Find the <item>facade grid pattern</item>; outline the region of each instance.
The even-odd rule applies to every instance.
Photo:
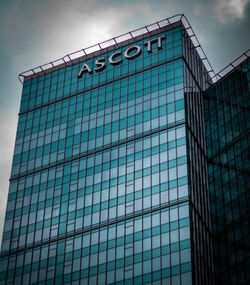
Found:
[[[220,81],[215,85],[208,89],[204,98],[206,139],[207,144],[209,184],[211,207],[211,212],[212,228],[214,251],[216,257],[215,262],[215,266],[216,280],[223,284],[248,284],[250,281],[249,268],[250,264],[249,219],[249,175],[250,155],[249,151],[250,147],[249,135],[250,69],[249,57],[233,70],[227,77]]]
[[[0,284],[176,284],[180,285],[193,284],[211,285],[228,281],[223,264],[232,272],[231,278],[235,284],[247,284],[248,278],[245,272],[249,258],[247,239],[249,232],[243,228],[249,225],[247,184],[249,145],[247,118],[249,87],[249,66],[246,61],[228,80],[212,84],[211,72],[198,51],[200,46],[183,22],[183,15],[174,22],[168,20],[166,25],[157,24],[157,29],[146,27],[146,31],[126,40],[97,50],[78,58],[57,66],[35,72],[22,74],[24,79],[3,236],[0,259]],[[95,70],[99,63],[106,63],[99,71]],[[242,271],[240,277],[235,277],[240,267]],[[234,189],[228,197],[228,186]],[[111,64],[111,58],[118,62]],[[225,255],[233,257],[228,261]]]
[[[7,210],[2,249],[3,271],[0,275],[6,284],[16,283],[27,284],[57,283],[106,284],[122,284],[162,282],[192,282],[191,267],[190,228],[189,218],[186,135],[182,49],[184,34],[182,25],[178,24],[155,35],[148,35],[137,41],[136,45],[143,47],[145,41],[164,36],[162,48],[149,53],[145,50],[136,60],[123,60],[121,65],[108,66],[102,72],[90,74],[86,73],[80,80],[76,78],[82,63],[78,63],[26,81],[24,83],[10,185],[9,200]],[[89,66],[100,56],[104,56],[106,60],[118,49],[116,48],[104,54],[98,54],[86,60]],[[117,48],[123,53],[132,43]]]

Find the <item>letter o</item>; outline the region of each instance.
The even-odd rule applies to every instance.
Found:
[[[140,46],[136,45],[135,46],[129,47],[124,53],[124,55],[128,60],[133,59],[137,57],[141,54],[142,50],[141,50]],[[135,51],[136,52],[131,55],[130,54],[134,49]]]

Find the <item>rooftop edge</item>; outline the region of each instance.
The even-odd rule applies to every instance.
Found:
[[[248,49],[248,50],[244,52],[238,57],[222,69],[210,79],[212,79],[212,81],[215,81],[214,84],[218,82],[226,76],[228,75],[244,62],[246,60],[250,57],[250,49]]]
[[[146,33],[152,32],[160,28],[166,27],[170,25],[180,21],[183,25],[192,41],[203,63],[206,68],[212,79],[216,77],[215,73],[212,67],[191,26],[189,22],[184,14],[178,14],[159,21],[126,33],[113,38],[77,51],[66,55],[63,57],[39,66],[20,73],[18,77],[22,85],[26,77],[27,78],[33,78],[34,75],[43,74],[52,69],[56,69],[60,67],[69,65],[74,63],[81,58],[91,54],[95,52],[101,51],[107,48],[120,43],[133,39]]]

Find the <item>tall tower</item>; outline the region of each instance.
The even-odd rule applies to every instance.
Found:
[[[223,73],[219,74],[221,79],[217,81],[214,85],[207,89],[204,98],[205,120],[205,127],[207,147],[209,182],[211,210],[212,231],[214,251],[214,263],[216,282],[219,284],[250,284],[250,278],[249,270],[250,266],[250,219],[249,172],[250,160],[249,120],[250,84],[250,50],[234,62],[230,64],[229,72],[225,73],[228,69],[227,67]]]
[[[0,263],[0,284],[200,284],[213,284],[213,265],[210,229],[209,198],[205,140],[203,92],[212,82],[205,66],[207,61],[198,42],[186,18],[181,14],[64,57],[60,60],[22,74],[23,88],[5,222]]]

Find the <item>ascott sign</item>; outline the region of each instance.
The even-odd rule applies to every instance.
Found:
[[[114,52],[109,58],[108,62],[112,65],[117,65],[122,63],[123,59],[124,58],[128,60],[132,60],[140,56],[142,52],[142,48],[141,47],[137,45],[133,45],[133,46],[127,48],[123,54],[122,53],[121,51]],[[145,45],[147,48],[147,52],[152,54],[152,50],[153,44],[157,44],[157,50],[162,49],[162,42],[165,38],[165,36],[162,36],[148,41],[144,43],[144,47]],[[97,72],[104,70],[106,66],[105,58],[103,57],[99,57],[95,62],[95,64],[94,71]],[[77,75],[78,79],[82,78],[83,74],[86,73],[92,74],[93,72],[92,70],[87,63],[84,63],[80,71]]]

